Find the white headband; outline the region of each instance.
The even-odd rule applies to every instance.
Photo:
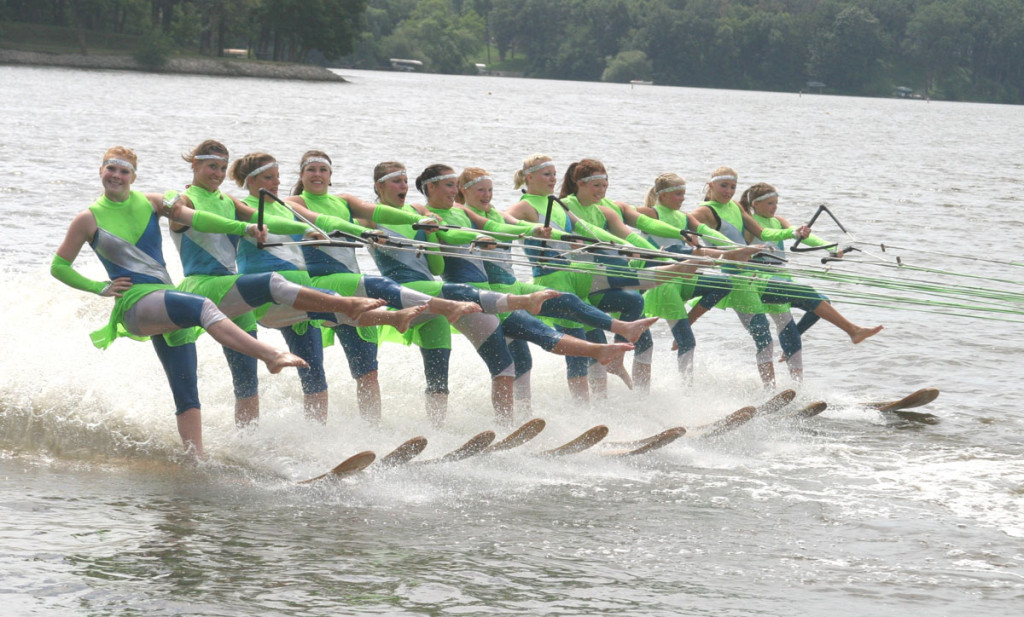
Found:
[[[384,182],[392,178],[402,176],[406,176],[406,170],[402,169],[404,170],[399,170],[391,172],[387,174],[376,180],[376,182]]]
[[[129,161],[122,159],[116,158],[112,158],[104,161],[102,166],[114,165],[129,169],[134,173],[136,169]]]
[[[329,169],[332,169],[331,162],[327,159],[323,157],[310,157],[302,162],[300,167],[300,171],[304,169],[311,164],[316,163],[321,163],[326,164]]]
[[[254,177],[265,171],[278,167],[278,163],[276,161],[264,165],[255,169],[246,176],[246,181],[250,178]]]
[[[553,161],[546,161],[530,167],[524,169],[524,173],[533,173],[537,171],[546,167],[553,167],[555,166]]]
[[[605,174],[596,174],[594,175],[588,176],[579,180],[580,183],[587,182],[595,180],[607,180],[609,177]]]
[[[457,175],[453,173],[448,173],[450,174],[439,175],[428,179],[424,181],[424,184],[428,184],[450,179],[456,179]]]
[[[665,188],[657,191],[658,195],[679,190],[686,190],[686,183],[679,185]]]
[[[225,162],[228,162],[228,158],[225,156],[214,154],[202,154],[200,155],[194,155],[192,160],[217,160]]]
[[[739,179],[734,175],[721,175],[712,177],[709,183],[713,183],[722,180],[731,180],[736,181]]]
[[[779,193],[772,191],[753,199],[754,202],[758,202],[772,197],[777,197]]]
[[[482,181],[487,180],[493,180],[489,175],[483,175],[475,178],[466,182],[462,187],[462,189],[467,189]]]

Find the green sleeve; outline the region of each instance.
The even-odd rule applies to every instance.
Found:
[[[774,242],[776,241],[790,239],[794,237],[795,229],[791,227],[784,229],[776,229],[762,228],[761,239],[767,242]]]
[[[680,232],[678,228],[665,222],[643,214],[639,214],[636,226],[641,230],[651,235],[656,236],[675,239],[680,239]]]
[[[517,224],[511,224],[489,220],[484,225],[483,230],[498,233],[516,235],[524,234],[531,235],[535,226],[533,223],[525,222],[521,222]]]
[[[291,218],[273,215],[265,215],[264,222],[268,232],[281,235],[289,235],[304,234],[311,229],[309,225],[303,222]]]
[[[436,232],[436,236],[446,244],[457,245],[469,244],[478,238],[481,234],[476,231],[457,229],[459,230],[441,230]]]
[[[660,250],[657,246],[645,239],[635,232],[628,235],[625,240],[634,246],[657,251]],[[676,234],[678,237],[678,229]]]
[[[245,236],[248,224],[242,221],[228,219],[212,213],[203,211],[193,210],[192,228],[199,232],[206,233],[218,233],[241,236]]]
[[[52,276],[70,287],[96,294],[100,294],[106,287],[108,283],[90,279],[80,274],[72,267],[70,262],[56,254],[51,263],[50,271]]]
[[[818,237],[813,234],[811,234],[801,241],[805,244],[814,247],[827,245],[832,244]]]
[[[580,219],[574,222],[574,230],[586,232],[579,235],[587,235],[600,241],[618,244],[628,244],[613,234],[605,230]]]
[[[322,214],[317,217],[315,222],[318,228],[328,231],[339,230],[346,233],[360,237],[363,232],[369,230],[366,227],[353,223],[342,218],[329,215]]]
[[[444,271],[444,259],[436,247],[431,247],[426,249],[424,253],[428,263],[428,267],[431,273],[437,276],[441,275]],[[428,241],[436,243],[437,239],[435,234],[427,234]]]
[[[697,228],[697,233],[706,238],[713,243],[718,245],[727,244],[733,244],[729,238],[717,230],[711,228],[702,222]]]
[[[423,214],[404,211],[390,206],[378,205],[374,210],[372,217],[372,221],[379,224],[388,225],[409,225],[414,224],[426,217]]]

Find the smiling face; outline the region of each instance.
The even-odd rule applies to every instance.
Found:
[[[216,192],[224,181],[227,171],[227,161],[219,158],[214,159],[209,159],[193,160],[192,164],[193,174],[192,184],[200,187],[212,192]]]
[[[609,184],[607,178],[596,178],[579,182],[577,186],[576,196],[582,205],[590,205],[598,203],[605,198]]]
[[[493,197],[493,181],[485,176],[480,179],[475,181],[470,187],[462,189],[465,204],[478,210],[485,211],[490,210]]]
[[[434,208],[447,209],[452,207],[455,202],[455,198],[458,193],[457,177],[447,177],[434,182],[431,182],[426,185],[428,206]],[[450,170],[444,175],[454,175]]]
[[[302,169],[300,178],[304,189],[315,195],[322,195],[326,194],[331,183],[332,171],[331,166],[325,162],[313,161],[305,164]]]
[[[136,178],[136,174],[132,169],[113,159],[107,159],[101,167],[99,173],[105,196],[113,201],[120,202],[124,201],[128,198],[132,184]]]

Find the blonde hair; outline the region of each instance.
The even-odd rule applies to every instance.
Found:
[[[770,193],[774,193],[777,191],[772,185],[762,182],[753,185],[744,191],[739,201],[741,207],[749,213],[754,215],[754,210],[753,203],[762,196]]]
[[[655,180],[654,184],[647,193],[645,198],[644,207],[652,208],[660,202],[660,192],[666,189],[680,186],[685,187],[685,179],[677,174],[669,172],[660,174]]]
[[[266,165],[276,163],[276,159],[268,153],[262,152],[249,153],[234,161],[229,168],[229,175],[236,183],[240,187],[245,187],[251,173],[255,170]]]
[[[518,189],[522,187],[526,184],[526,180],[527,170],[540,164],[554,161],[550,156],[543,154],[532,154],[523,160],[522,168],[516,171],[514,175],[514,188]]]
[[[455,201],[460,204],[465,204],[465,196],[463,190],[463,186],[467,183],[477,178],[488,176],[487,170],[477,167],[468,167],[462,171],[457,180],[458,188],[458,193],[455,198]]]
[[[711,177],[714,178],[719,176],[730,175],[736,177],[738,182],[738,174],[733,168],[722,166],[712,171]],[[706,184],[707,188],[705,194],[704,201],[711,201],[711,194],[710,179]]]

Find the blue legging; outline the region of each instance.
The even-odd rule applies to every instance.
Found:
[[[163,367],[176,406],[176,416],[192,408],[200,408],[197,380],[197,357],[196,348],[194,343],[177,346],[169,346],[161,335],[151,337],[154,349]]]
[[[344,351],[349,367],[351,376],[355,379],[359,379],[372,372],[378,370],[378,343],[364,340],[360,335],[356,327],[347,325],[337,325],[333,329]]]
[[[607,313],[619,313],[622,321],[633,321],[639,319],[643,316],[644,304],[643,297],[636,291],[615,288],[607,290],[591,295],[589,298],[597,308]],[[649,331],[645,331],[634,344],[635,354],[642,354],[653,348],[653,338]],[[593,342],[607,342],[602,330],[591,330],[590,333],[597,333],[594,338],[586,337]],[[624,338],[616,335],[615,340],[625,342]]]
[[[698,304],[704,308],[711,309],[732,290],[732,283],[729,277],[714,275],[697,275],[695,282],[692,297],[700,297]],[[684,316],[675,323],[670,329],[677,346],[677,355],[681,356],[695,349],[696,343],[689,319]]]
[[[576,295],[568,292],[564,292],[559,296],[549,299],[543,303],[540,315],[546,317],[564,319],[575,321],[589,327],[604,330],[610,329],[612,324],[612,318],[600,309],[583,301]]]
[[[291,352],[307,361],[309,367],[298,367],[297,371],[300,379],[300,383],[304,394],[309,395],[324,392],[328,389],[324,366],[324,355],[321,330],[309,324],[304,334],[299,334],[291,327],[279,329]]]

